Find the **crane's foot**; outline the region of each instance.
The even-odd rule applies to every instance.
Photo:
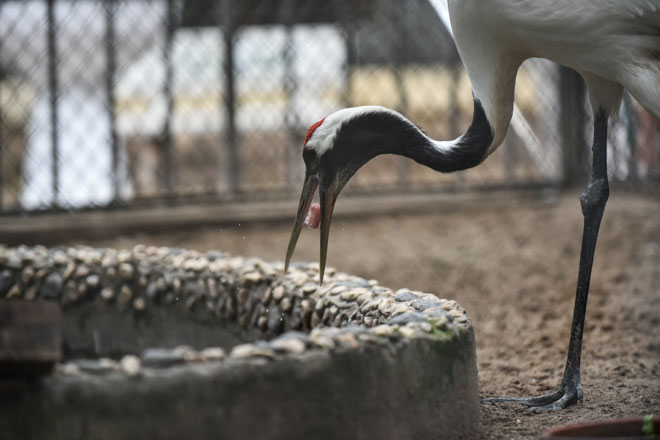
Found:
[[[528,398],[514,398],[500,397],[484,399],[488,402],[493,403],[509,402],[516,403],[529,407],[536,412],[541,412],[550,410],[563,409],[573,405],[578,402],[582,402],[583,398],[583,391],[581,385],[578,384],[576,387],[563,386],[558,390],[552,393]]]

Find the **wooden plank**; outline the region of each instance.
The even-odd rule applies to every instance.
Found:
[[[114,210],[101,210],[73,213],[69,212],[47,213],[30,216],[0,216],[0,235],[4,244],[11,246],[25,244],[55,245],[61,243],[63,239],[100,239],[138,232],[154,233],[159,231],[191,229],[203,226],[234,226],[238,223],[279,223],[292,224],[298,204],[297,200],[275,201],[195,204]],[[543,198],[538,190],[541,186],[513,193],[509,191],[421,193],[386,194],[382,196],[347,194],[337,203],[334,218],[376,215],[431,212],[448,212],[456,210],[463,212],[500,205],[508,206],[515,201],[537,201],[541,203]]]
[[[0,300],[0,378],[7,376],[29,376],[45,374],[62,358],[62,312],[59,304],[53,302],[41,301]]]

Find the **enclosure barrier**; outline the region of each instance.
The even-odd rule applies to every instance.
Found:
[[[401,289],[395,292],[372,281],[328,269],[325,284],[319,285],[318,264],[299,264],[282,274],[282,264],[235,257],[216,252],[201,253],[177,249],[138,246],[131,250],[96,249],[90,248],[0,247],[0,301],[18,303],[50,302],[62,305],[63,360],[36,383],[4,377],[5,392],[0,393],[0,419],[4,438],[97,439],[134,438],[188,439],[203,438],[247,439],[312,438],[398,439],[403,438],[469,438],[478,430],[479,410],[475,346],[472,326],[464,310],[454,301],[442,300],[431,294]],[[11,363],[11,338],[3,338],[0,347],[0,366]]]
[[[188,205],[194,201],[215,202],[296,199],[305,170],[300,154],[307,127],[340,108],[361,105],[382,105],[404,113],[434,139],[456,139],[470,124],[473,104],[471,86],[442,13],[444,2],[433,0],[286,1],[136,0],[38,0],[32,1],[6,0],[0,3],[0,215],[79,209],[127,208],[152,204]],[[582,80],[576,73],[536,58],[525,62],[517,76],[514,116],[503,146],[478,168],[451,175],[441,175],[398,157],[384,156],[358,172],[345,193],[379,194],[502,188],[511,189],[575,183],[588,175],[591,122]],[[660,122],[642,110],[627,94],[620,113],[610,124],[608,161],[611,181],[658,194],[660,178]]]

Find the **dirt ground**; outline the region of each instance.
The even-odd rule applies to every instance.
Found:
[[[333,221],[328,262],[341,271],[379,280],[381,284],[392,288],[407,287],[458,300],[468,311],[476,331],[481,397],[530,395],[553,391],[559,383],[563,369],[573,305],[582,225],[578,189],[551,198],[531,198],[510,192],[493,204],[490,195],[480,195],[461,206],[439,204],[436,212],[419,214],[404,213],[377,217],[338,217]],[[570,422],[660,412],[660,200],[615,190],[606,209],[596,254],[584,339],[582,379],[586,400],[566,410],[537,414],[513,404],[482,404],[482,438],[536,439],[545,429]],[[97,246],[131,247],[138,243],[183,247],[200,250],[217,249],[236,255],[258,256],[268,260],[283,260],[292,224],[288,223],[237,225],[147,235],[141,234],[85,243]],[[318,235],[307,229],[299,241],[295,260],[318,260]]]

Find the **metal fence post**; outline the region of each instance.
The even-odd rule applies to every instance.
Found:
[[[295,57],[295,53],[293,33],[293,25],[290,23],[286,23],[286,39],[284,52],[283,56],[285,69],[284,76],[284,87],[286,95],[286,111],[284,117],[288,135],[288,143],[284,147],[285,151],[286,183],[286,187],[287,191],[293,191],[301,177],[295,172],[296,168],[295,165],[299,149],[297,143],[299,122],[295,102],[295,95],[298,85],[294,67]],[[291,8],[291,2],[287,3]]]
[[[171,195],[174,191],[173,148],[173,139],[171,129],[171,125],[174,108],[173,87],[173,79],[172,52],[174,28],[174,17],[173,4],[174,0],[167,0],[165,45],[163,56],[164,57],[165,69],[164,90],[166,98],[166,115],[163,130],[161,137],[164,150],[164,182],[167,195]]]
[[[117,200],[119,196],[118,154],[116,119],[116,102],[114,94],[114,84],[116,69],[116,43],[115,26],[116,0],[105,0],[106,36],[105,47],[106,45],[106,63],[107,67],[106,72],[106,96],[108,108],[109,126],[110,130],[111,156],[112,163],[111,176],[113,192],[113,199]]]
[[[584,177],[583,171],[587,160],[586,142],[584,134],[584,127],[586,116],[584,110],[585,85],[581,77],[574,71],[560,65],[559,85],[560,101],[560,129],[563,173],[562,182],[563,186],[569,186],[574,184]]]
[[[226,128],[225,138],[227,147],[229,163],[229,169],[230,191],[233,196],[237,195],[239,191],[241,174],[236,125],[236,109],[235,86],[234,57],[234,42],[235,26],[233,18],[232,0],[223,0],[221,4],[221,16],[219,21],[222,27],[222,33],[224,37],[225,63],[224,61],[225,93]]]
[[[4,204],[4,158],[5,150],[3,140],[3,126],[4,126],[2,109],[0,106],[0,214],[3,210]],[[0,83],[2,83],[5,74],[3,69],[0,66]],[[2,89],[0,86],[0,105],[2,102]],[[0,39],[0,56],[2,53],[2,39]],[[2,0],[0,0],[0,11],[2,7]]]
[[[405,30],[411,19],[411,3],[408,1],[400,3],[389,3],[388,20],[392,23],[398,23],[399,26],[392,26],[396,33],[394,44],[391,46],[395,51],[390,55],[394,63],[391,67],[394,77],[398,94],[397,110],[403,114],[407,114],[409,105],[408,92],[406,88],[404,75],[409,62],[408,52],[409,41]],[[410,186],[411,161],[401,158],[397,158],[398,178],[398,183],[401,187],[406,188]]]
[[[352,69],[356,62],[355,35],[355,26],[353,17],[354,9],[352,6],[354,2],[347,2],[342,5],[341,25],[344,32],[344,39],[346,54],[346,59],[344,67],[344,90],[342,94],[342,107],[352,107]]]
[[[58,73],[57,69],[58,57],[56,39],[55,6],[55,0],[47,0],[47,22],[48,30],[47,34],[48,60],[48,83],[50,107],[51,152],[51,167],[52,179],[51,183],[52,191],[52,207],[58,206],[59,186],[59,165],[58,110],[57,106],[58,102]]]

